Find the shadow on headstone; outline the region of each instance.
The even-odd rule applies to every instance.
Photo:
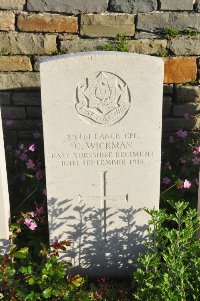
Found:
[[[61,255],[61,259],[69,261],[72,265],[72,274],[80,273],[89,276],[94,276],[94,273],[100,277],[107,275],[114,278],[118,275],[127,276],[133,272],[136,259],[139,253],[145,251],[144,243],[147,239],[146,232],[146,226],[137,226],[135,219],[136,214],[143,210],[143,208],[135,210],[131,205],[128,209],[113,210],[113,208],[107,208],[106,213],[106,233],[102,222],[102,218],[104,214],[103,209],[98,209],[93,207],[89,207],[82,201],[79,206],[73,206],[72,200],[67,200],[59,201],[55,199],[50,199],[48,209],[49,215],[50,233],[53,238],[51,244],[56,240],[63,240],[67,239],[72,242],[71,247]],[[74,216],[67,216],[67,210],[74,211]],[[120,220],[119,227],[113,228],[113,224]],[[68,232],[63,231],[66,225],[68,225]]]

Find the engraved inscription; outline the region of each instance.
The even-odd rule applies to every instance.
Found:
[[[90,132],[86,133],[67,133],[64,140],[66,143],[64,149],[57,152],[51,154],[51,158],[56,162],[61,164],[59,165],[63,167],[73,168],[78,166],[87,167],[94,167],[94,166],[102,168],[112,167],[121,168],[127,166],[133,167],[134,166],[141,167],[145,164],[147,164],[152,160],[154,160],[154,152],[149,145],[141,148],[140,143],[141,139],[137,133],[133,132],[128,132],[122,133],[118,132],[110,133],[95,133]]]
[[[98,72],[92,74],[83,80],[78,86],[76,92],[76,104],[75,106],[78,113],[80,115],[87,121],[91,124],[104,125],[108,126],[116,123],[120,121],[125,115],[128,111],[130,106],[130,95],[128,87],[126,83],[122,79],[115,75],[111,73],[107,72]]]

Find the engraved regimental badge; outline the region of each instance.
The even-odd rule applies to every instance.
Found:
[[[107,72],[97,72],[90,75],[81,82],[79,84],[76,91],[76,104],[75,106],[78,113],[83,119],[91,124],[95,124],[108,126],[116,123],[120,121],[125,115],[128,111],[130,106],[130,95],[128,87],[126,83],[120,78],[114,74]]]

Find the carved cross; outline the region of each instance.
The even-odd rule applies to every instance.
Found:
[[[107,185],[106,177],[107,171],[101,171],[103,172],[98,172],[100,173],[101,181],[101,195],[99,196],[83,196],[79,195],[79,201],[82,201],[90,199],[100,199],[101,203],[101,207],[103,210],[103,214],[102,218],[104,237],[105,242],[106,240],[107,233],[106,229],[107,209],[107,202],[112,200],[117,201],[115,200],[126,201],[128,202],[128,194],[124,195],[108,196],[106,194],[106,183]]]

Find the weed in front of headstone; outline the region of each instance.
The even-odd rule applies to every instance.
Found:
[[[149,227],[148,231],[149,235],[149,241],[147,245],[148,250],[145,254],[141,255],[138,261],[139,265],[138,270],[134,273],[135,291],[134,295],[135,300],[150,301],[154,300],[159,301],[174,301],[199,300],[200,288],[200,260],[199,256],[200,252],[200,241],[196,234],[200,229],[200,221],[197,210],[188,209],[189,204],[183,201],[176,202],[169,201],[172,213],[169,213],[165,210],[156,211],[152,210],[147,211],[150,215]]]

